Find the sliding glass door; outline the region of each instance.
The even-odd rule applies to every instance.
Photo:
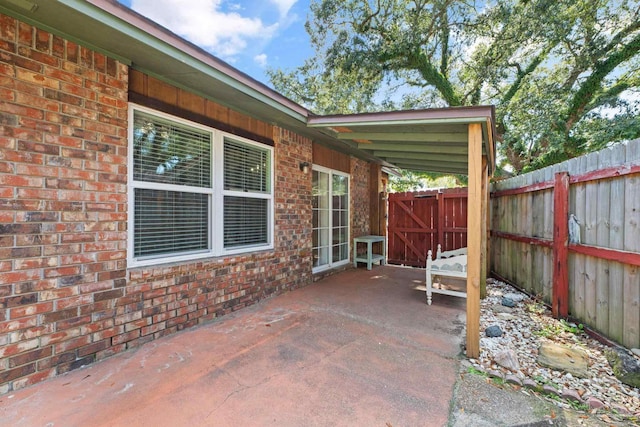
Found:
[[[349,263],[349,175],[314,165],[313,172],[313,202],[313,269],[317,271]]]

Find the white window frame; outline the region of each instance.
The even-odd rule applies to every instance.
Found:
[[[312,165],[312,170],[328,174],[329,176],[329,192],[328,196],[329,200],[329,248],[328,263],[323,265],[317,266],[312,268],[312,272],[313,274],[339,267],[350,263],[351,243],[351,214],[352,185],[351,174],[317,165]],[[348,178],[349,190],[348,204],[347,241],[347,259],[333,262],[332,252],[333,246],[332,238],[333,228],[333,179],[334,174]],[[314,228],[314,224],[312,222],[312,229]]]
[[[274,192],[275,177],[274,151],[273,147],[242,137],[146,107],[130,103],[128,111],[128,173],[127,181],[128,185],[127,256],[128,268],[144,267],[168,263],[192,261],[211,257],[233,255],[274,249]],[[211,133],[211,151],[212,183],[211,188],[201,188],[134,180],[134,138],[133,133],[134,111],[138,111],[199,129]],[[135,189],[154,189],[158,190],[196,192],[209,195],[209,247],[205,250],[196,250],[175,255],[163,255],[143,257],[134,257]],[[269,153],[269,191],[265,193],[252,193],[224,190],[224,138],[256,147]],[[265,199],[268,200],[267,243],[243,246],[225,249],[223,240],[224,232],[224,195]]]
[[[219,175],[214,173],[214,187],[218,190],[213,192],[220,195],[219,199],[215,199],[214,206],[221,206],[218,212],[214,212],[214,217],[219,223],[214,224],[214,228],[220,231],[220,238],[214,241],[215,252],[219,254],[231,255],[260,250],[273,249],[274,221],[274,157],[273,148],[226,132],[219,131],[219,140],[214,145],[214,171],[219,171]],[[224,188],[224,138],[237,142],[253,146],[269,152],[269,193],[226,190]],[[244,198],[248,198],[268,200],[268,215],[267,244],[249,245],[241,246],[228,249],[224,249],[224,196],[232,196]]]

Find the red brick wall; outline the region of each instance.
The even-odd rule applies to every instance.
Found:
[[[369,180],[370,174],[370,165],[366,162],[351,156],[351,178],[352,182],[351,189],[351,208],[352,212],[351,229],[352,238],[370,234],[370,220],[369,216],[370,206],[369,198],[370,192]]]
[[[0,394],[31,384],[241,308],[265,298],[311,283],[311,175],[300,172],[299,163],[312,161],[312,141],[274,126],[275,160],[275,223],[274,250],[248,254],[126,270],[127,186],[127,107],[128,69],[124,64],[0,14]],[[352,159],[352,235],[368,234],[368,163]]]
[[[94,341],[91,332],[103,330],[114,319],[98,319],[93,313],[112,302],[105,295],[121,293],[125,284],[127,119],[127,67],[104,56],[5,16],[0,15],[0,331],[0,392],[24,386],[92,361],[96,350],[105,348],[110,344],[103,340]]]

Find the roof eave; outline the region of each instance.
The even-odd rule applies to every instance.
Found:
[[[94,18],[110,24],[112,28],[116,29],[144,42],[150,47],[162,52],[177,60],[190,65],[195,69],[219,81],[300,121],[306,121],[310,111],[212,55],[203,49],[187,41],[174,33],[115,1],[105,0],[59,0],[65,4],[71,6]]]

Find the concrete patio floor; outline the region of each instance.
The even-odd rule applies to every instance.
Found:
[[[384,266],[368,271],[362,267],[332,276],[307,287],[270,299],[222,318],[218,321],[160,339],[133,350],[31,387],[0,396],[0,424],[10,426],[365,426],[441,426],[447,424],[451,400],[459,370],[459,360],[465,320],[465,299],[435,295],[433,306],[427,306],[424,293],[412,288],[425,277],[423,270]]]

